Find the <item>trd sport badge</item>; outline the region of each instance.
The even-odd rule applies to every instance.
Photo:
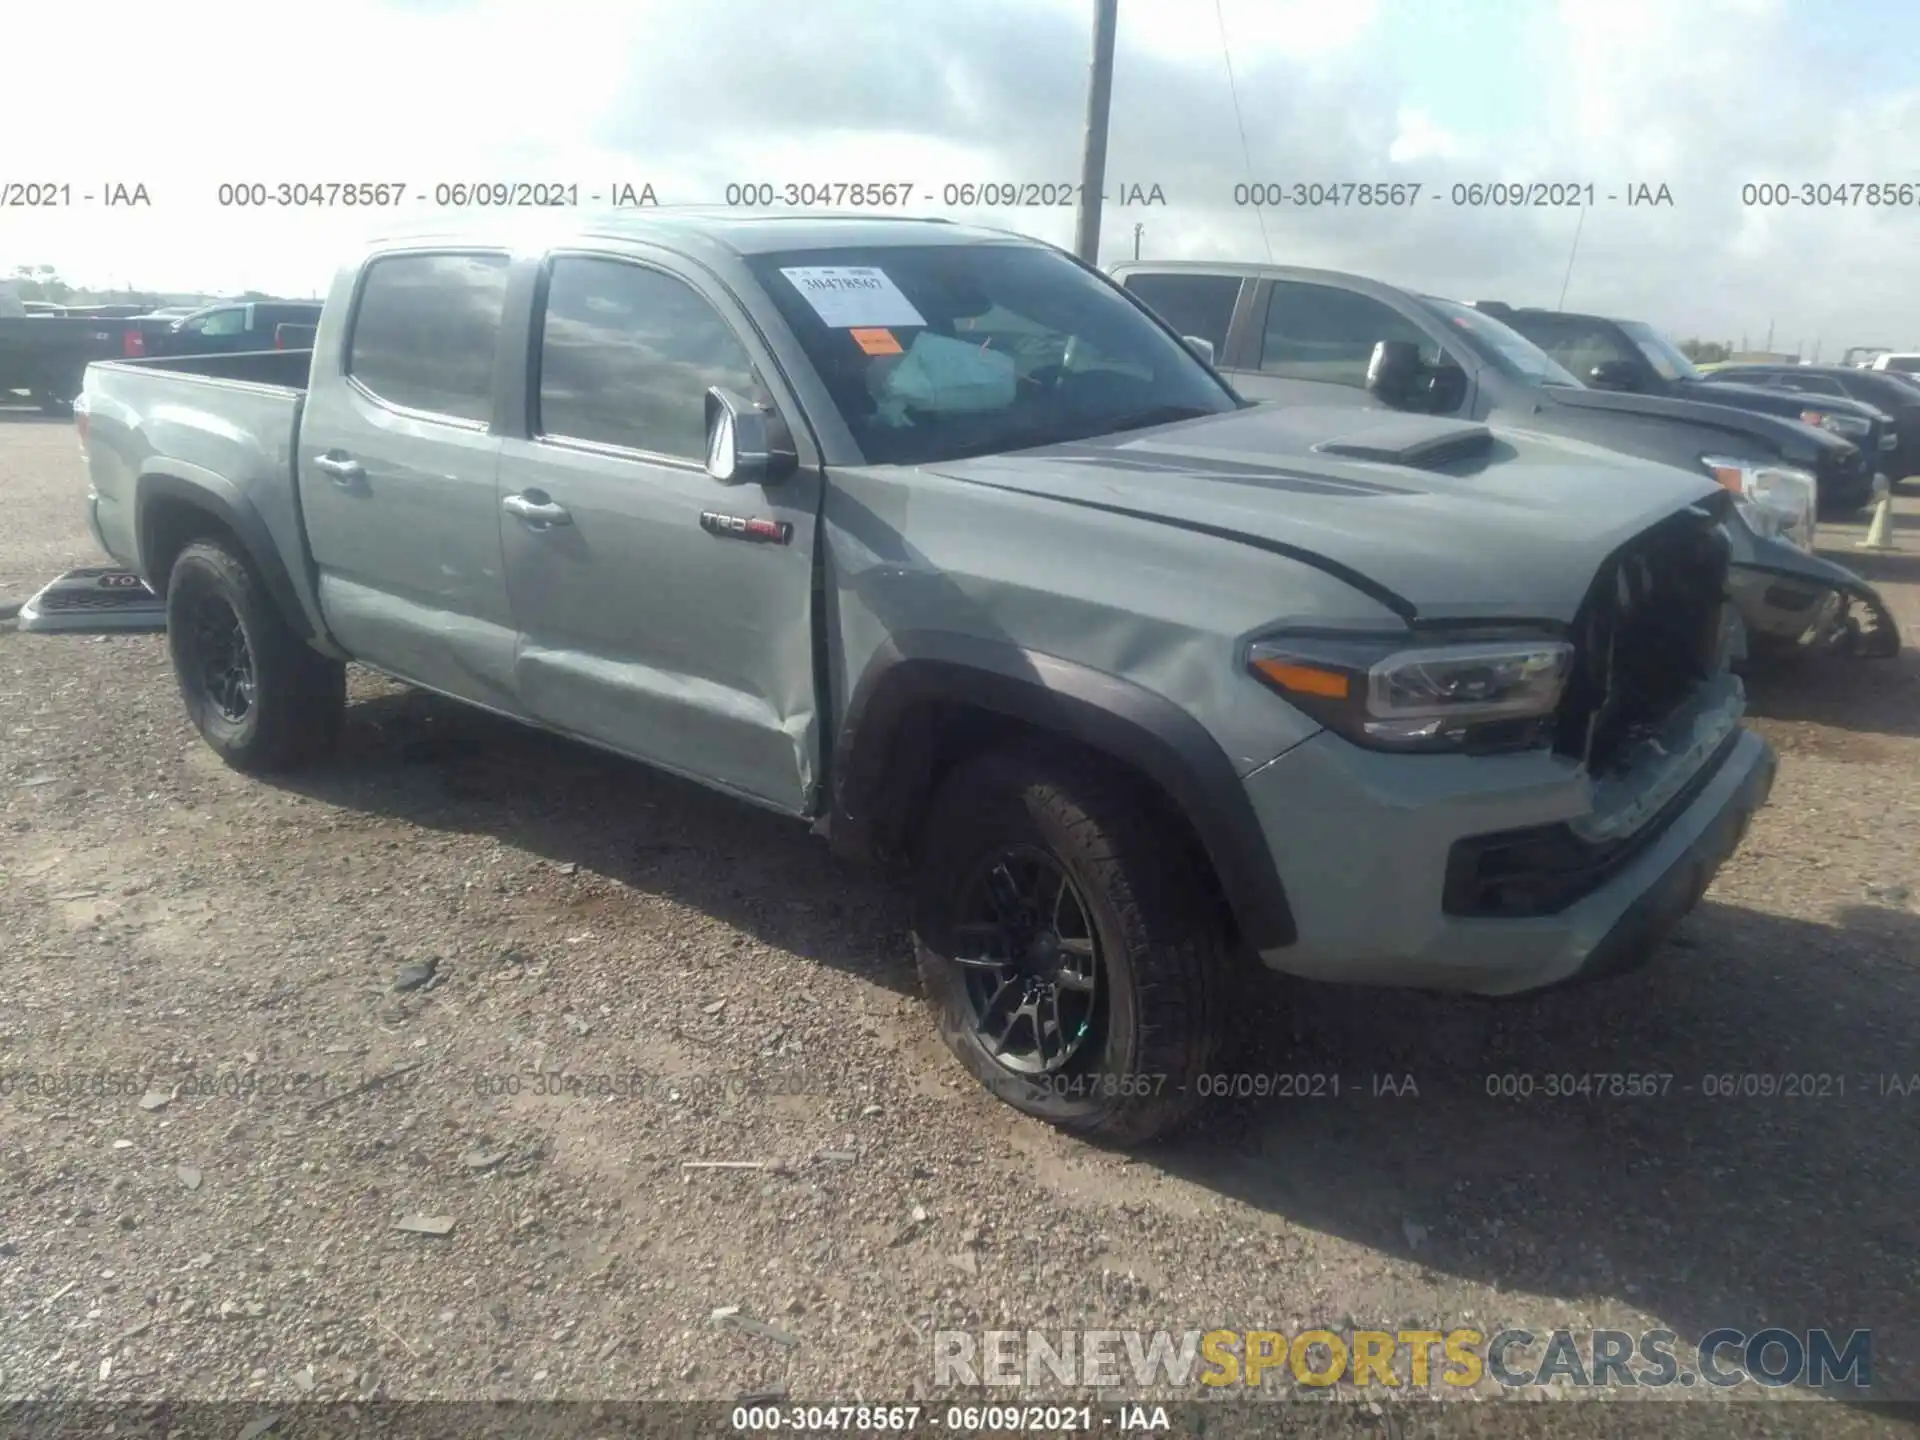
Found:
[[[702,512],[699,523],[707,532],[718,537],[781,545],[790,544],[794,527],[788,522],[759,518],[740,517],[711,512]]]

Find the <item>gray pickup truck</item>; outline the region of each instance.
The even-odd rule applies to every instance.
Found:
[[[207,743],[239,770],[264,772],[318,758],[343,724],[345,661],[669,770],[813,825],[836,848],[912,876],[918,961],[948,1043],[973,1076],[1021,1110],[1118,1144],[1158,1135],[1226,1083],[1214,1068],[1241,956],[1302,976],[1504,996],[1632,967],[1697,900],[1767,797],[1775,766],[1728,668],[1729,493],[1712,480],[1545,436],[1434,416],[1250,405],[1147,307],[1070,255],[1021,237],[934,221],[660,212],[523,230],[510,218],[380,240],[337,274],[311,351],[94,364],[79,408],[96,536],[165,598],[170,649],[187,709]]]

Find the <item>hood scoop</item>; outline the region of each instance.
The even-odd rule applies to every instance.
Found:
[[[1442,470],[1452,465],[1485,458],[1493,448],[1493,432],[1483,424],[1410,415],[1382,415],[1355,433],[1313,447],[1316,451],[1337,457],[1428,470]]]

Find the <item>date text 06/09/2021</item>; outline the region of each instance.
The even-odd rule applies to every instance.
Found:
[[[758,181],[727,184],[721,203],[730,208],[885,208],[927,206],[954,209],[1071,208],[1079,204],[1085,186],[1071,180],[1043,181],[986,180],[937,183],[900,179],[886,180],[783,182]],[[1102,203],[1120,207],[1164,207],[1170,204],[1164,187],[1157,182],[1109,182],[1102,191]]]
[[[0,209],[63,209],[80,207],[121,208],[152,208],[152,196],[147,185],[140,181],[114,180],[73,181],[59,178],[0,178]]]
[[[1607,205],[1669,209],[1676,203],[1672,188],[1664,182],[1632,181],[1607,184],[1572,179],[1557,181],[1465,181],[1447,185],[1408,181],[1369,181],[1347,180],[1311,181],[1273,180],[1237,183],[1230,192],[1236,207],[1295,208],[1413,209],[1423,204],[1459,209],[1571,208]]]
[[[410,203],[443,209],[492,208],[496,209],[605,207],[615,209],[656,208],[662,203],[651,181],[617,180],[583,184],[577,181],[488,180],[440,181],[424,185],[400,180],[315,180],[307,181],[236,181],[220,183],[215,190],[215,204],[228,209],[393,209]]]
[[[912,1404],[802,1404],[772,1399],[736,1404],[729,1419],[736,1434],[841,1434],[859,1436],[954,1434],[1035,1434],[1052,1436],[1113,1431],[1170,1431],[1175,1427],[1167,1406],[1135,1403],[1071,1404],[1006,1403],[938,1405]]]

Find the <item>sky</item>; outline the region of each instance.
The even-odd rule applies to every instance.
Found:
[[[1920,346],[1920,5],[1909,0],[1138,0],[1121,0],[1101,263],[1142,257],[1271,260],[1351,271],[1466,300],[1566,306],[1649,320],[1677,336],[1739,341],[1834,357],[1846,345]],[[69,186],[66,206],[0,205],[0,273],[51,263],[71,282],[170,291],[320,293],[378,219],[348,208],[222,206],[221,184],[404,184],[407,219],[432,212],[438,186],[502,180],[576,184],[584,206],[624,182],[666,204],[724,204],[728,185],[905,181],[915,200],[897,213],[940,213],[1071,243],[1072,206],[972,209],[946,204],[948,185],[1071,186],[1079,177],[1093,0],[324,0],[279,0],[270,10],[235,0],[95,0],[84,24],[13,48],[0,89],[0,201],[23,182]],[[1401,207],[1236,205],[1236,185],[1417,183],[1419,199]],[[1744,185],[1852,185],[1912,185],[1906,207],[1745,204]],[[1454,186],[1521,181],[1594,188],[1590,207],[1490,207],[1453,203]],[[100,198],[114,185],[145,186],[149,205],[106,206]],[[1639,185],[1671,204],[1628,205]]]

